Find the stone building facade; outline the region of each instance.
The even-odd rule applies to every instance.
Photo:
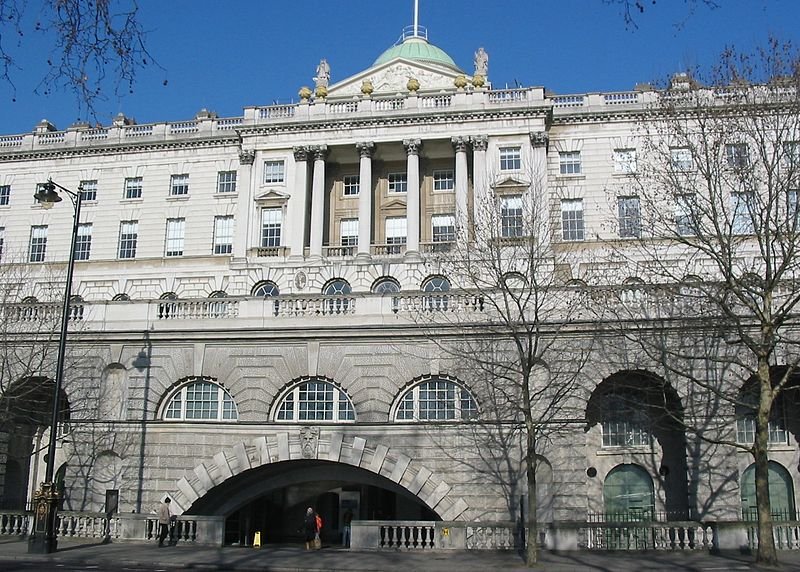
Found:
[[[519,519],[524,493],[519,473],[504,479],[475,468],[486,460],[475,440],[474,419],[488,412],[483,394],[460,373],[463,365],[438,351],[416,310],[434,297],[447,300],[447,311],[468,311],[475,301],[439,270],[436,257],[462,238],[456,229],[492,193],[512,220],[520,190],[531,186],[531,165],[545,165],[538,178],[551,197],[554,242],[594,253],[620,230],[608,228],[608,187],[623,183],[636,170],[636,122],[656,95],[653,91],[555,96],[541,88],[493,89],[484,50],[476,54],[476,73],[469,75],[416,27],[360,74],[331,83],[328,62],[318,68],[314,88],[303,88],[299,104],[245,107],[243,117],[221,118],[204,109],[192,120],[141,125],[121,115],[108,127],[76,125],[64,131],[42,121],[31,134],[0,136],[0,241],[13,298],[4,301],[23,328],[6,319],[5,345],[35,346],[61,292],[73,213],[66,204],[47,211],[31,199],[37,185],[49,179],[82,194],[64,411],[57,460],[67,509],[104,511],[107,491],[118,491],[120,511],[152,512],[166,495],[178,512],[225,516],[227,541],[242,542],[258,529],[269,539],[290,537],[307,505],[317,506],[337,531],[348,508],[360,519],[503,521]],[[660,366],[642,359],[597,360],[585,372],[581,411],[553,435],[540,456],[539,520],[580,520],[615,511],[726,519],[739,519],[750,458],[728,447],[725,454],[711,453],[670,425],[653,429],[654,439],[594,403],[615,380],[657,377]],[[29,412],[47,407],[52,355],[31,369],[4,370],[3,391],[8,410],[0,453],[0,490],[5,508],[20,508],[42,477],[47,418]],[[789,427],[772,449],[782,508],[794,511],[799,448]],[[564,284],[586,279],[591,272],[588,255],[564,270]]]

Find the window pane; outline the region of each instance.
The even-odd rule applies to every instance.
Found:
[[[271,160],[264,162],[264,183],[280,183],[284,182],[284,160]]]
[[[178,196],[187,195],[189,192],[189,174],[179,174],[177,175],[171,175],[171,183],[170,194],[173,196]]]
[[[434,215],[431,220],[432,222],[432,236],[433,242],[451,242],[455,240],[455,223],[453,215]]]
[[[388,176],[388,193],[407,193],[407,177],[406,173],[390,173]]]
[[[237,172],[235,171],[220,171],[218,174],[218,180],[217,193],[231,193],[236,192]]]
[[[439,170],[433,172],[433,187],[434,191],[450,191],[454,189],[454,172],[451,170]]]
[[[262,210],[262,230],[261,247],[277,247],[281,246],[282,214],[282,209],[278,208],[266,208]]]
[[[169,257],[172,256],[182,256],[184,247],[185,219],[181,218],[167,219],[165,255]]]
[[[342,246],[350,246],[357,245],[358,241],[358,231],[359,233],[358,219],[343,219],[340,223],[340,237]]]
[[[580,151],[571,151],[567,152],[559,152],[559,158],[560,174],[565,175],[570,175],[581,174],[582,170],[581,157]]]
[[[11,186],[9,185],[0,185],[0,206],[6,206],[9,204],[10,200]]]
[[[509,196],[501,198],[501,211],[500,215],[501,221],[501,236],[506,238],[513,237],[518,237],[523,235],[523,205],[521,196],[517,195],[515,196]]]
[[[92,224],[87,223],[78,225],[77,235],[75,243],[74,258],[76,260],[88,260],[90,256],[92,237]]]
[[[504,171],[511,170],[519,170],[521,167],[521,147],[503,147],[499,149],[500,170]]]
[[[584,230],[583,207],[582,199],[561,200],[562,228],[562,236],[565,241],[584,240]]]
[[[359,194],[359,190],[360,180],[359,175],[348,175],[343,177],[343,196],[355,196]]]
[[[45,259],[47,244],[47,236],[48,228],[45,224],[41,226],[35,226],[31,227],[30,243],[29,248],[29,262],[43,262]]]
[[[232,251],[234,217],[231,215],[225,215],[221,216],[216,216],[214,220],[214,254],[230,254]]]
[[[142,197],[143,180],[142,177],[135,177],[131,178],[125,178],[125,186],[124,197],[127,199],[137,199]]]
[[[120,230],[119,247],[118,251],[120,259],[128,259],[135,258],[138,238],[138,221],[124,221],[120,223]]]
[[[639,197],[619,197],[618,202],[619,232],[619,237],[641,237],[641,232],[640,200]]]

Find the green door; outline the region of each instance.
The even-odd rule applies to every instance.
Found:
[[[605,511],[605,520],[608,524],[605,532],[606,548],[614,550],[645,550],[652,547],[651,529],[646,526],[631,525],[630,522],[643,522],[652,520],[654,511],[654,492],[652,479],[644,469],[636,465],[628,464],[615,467],[606,477],[603,490]]]
[[[793,520],[795,510],[794,493],[791,475],[783,466],[771,460],[768,465],[769,491],[771,511],[774,520]],[[755,465],[751,464],[743,473],[740,484],[740,488],[743,516],[744,520],[756,520],[757,511],[755,485]]]

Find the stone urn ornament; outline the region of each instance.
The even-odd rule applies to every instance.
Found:
[[[313,93],[311,89],[307,86],[302,86],[299,91],[298,94],[301,99],[301,101],[306,102],[310,99]]]
[[[316,87],[315,92],[314,92],[317,98],[319,98],[324,99],[328,94],[328,90],[326,86],[321,85]]]
[[[468,83],[465,76],[462,73],[454,78],[454,84],[458,89],[462,89],[465,88]]]
[[[420,87],[420,83],[418,79],[412,77],[408,81],[406,86],[409,92],[414,93],[418,91]]]
[[[361,87],[361,91],[365,96],[369,96],[374,92],[374,88],[372,82],[369,80],[364,80],[362,83]]]

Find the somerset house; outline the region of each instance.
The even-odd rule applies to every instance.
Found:
[[[754,417],[718,410],[732,433],[711,445],[675,420],[698,415],[690,386],[672,381],[662,359],[642,351],[600,315],[614,304],[644,307],[647,261],[629,269],[618,249],[641,238],[646,219],[634,179],[646,170],[641,123],[659,93],[646,85],[630,92],[557,95],[542,87],[496,89],[491,82],[489,54],[477,44],[473,62],[456,62],[415,24],[359,74],[339,78],[336,61],[321,60],[294,104],[245,107],[240,117],[220,117],[205,108],[188,120],[141,125],[121,113],[111,125],[58,128],[44,119],[28,133],[0,135],[0,276],[3,306],[0,429],[0,494],[3,534],[20,533],[21,516],[45,476],[61,299],[75,213],[66,199],[49,209],[32,198],[49,180],[80,195],[69,319],[54,461],[60,513],[74,534],[92,513],[116,518],[112,534],[151,539],[155,509],[168,496],[184,527],[183,538],[249,545],[259,531],[268,542],[293,540],[306,507],[313,506],[326,520],[325,534],[338,539],[348,509],[363,542],[442,541],[439,522],[450,523],[468,545],[512,546],[517,523],[529,516],[522,447],[512,447],[493,471],[494,442],[476,443],[476,434],[507,423],[481,375],[442,343],[467,331],[492,343],[488,304],[447,261],[477,240],[472,230],[487,203],[497,207],[499,245],[525,242],[529,196],[537,195],[554,263],[548,268],[557,288],[586,303],[579,313],[547,321],[559,347],[584,348],[563,413],[554,413],[536,455],[536,517],[543,543],[585,547],[614,543],[646,549],[661,536],[596,535],[578,526],[571,537],[565,523],[738,521],[755,508],[753,457],[735,445],[753,441]],[[798,402],[785,400],[769,425],[769,472],[773,514],[794,514],[798,473]],[[672,145],[672,167],[691,170],[691,151]],[[747,150],[734,141],[723,159],[735,165]],[[689,224],[680,204],[670,214],[676,225]],[[523,287],[534,278],[515,273]],[[411,528],[391,529],[400,520]]]

